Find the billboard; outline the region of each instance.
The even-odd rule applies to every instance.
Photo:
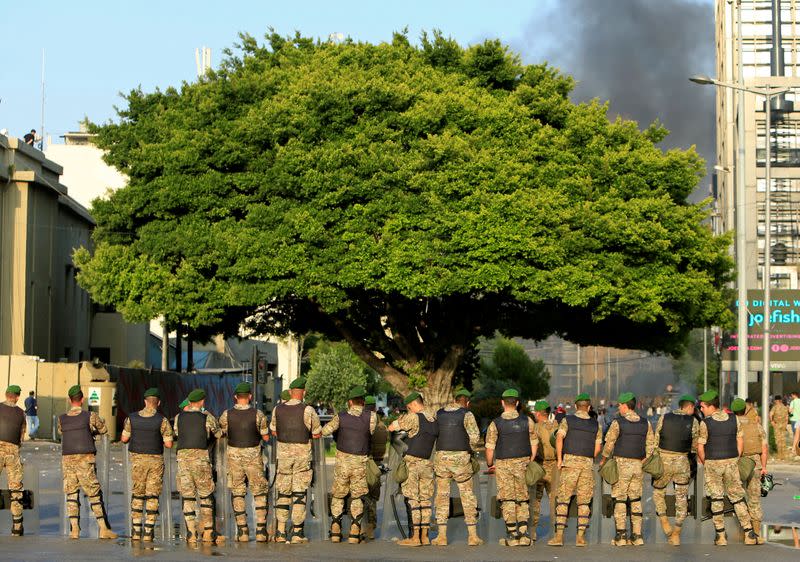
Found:
[[[793,370],[789,362],[800,362],[800,290],[790,289],[772,289],[771,294],[769,326],[770,330],[771,370]],[[746,306],[748,313],[748,361],[763,361],[764,298],[764,290],[749,290]],[[736,361],[739,344],[735,329],[724,339],[722,351],[722,361]],[[738,314],[738,299],[734,305],[734,314]]]

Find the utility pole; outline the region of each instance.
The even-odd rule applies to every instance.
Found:
[[[577,384],[576,395],[581,393],[582,386],[581,375],[581,346],[577,343]]]

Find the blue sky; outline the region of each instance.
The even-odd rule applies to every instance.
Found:
[[[114,117],[113,105],[122,103],[118,95],[140,85],[147,91],[195,78],[194,49],[203,46],[211,47],[214,66],[220,61],[223,48],[232,46],[240,30],[261,38],[270,25],[283,35],[299,30],[307,36],[324,37],[338,31],[356,39],[377,42],[390,39],[391,33],[408,25],[411,38],[417,38],[421,30],[439,28],[463,43],[474,43],[488,37],[498,37],[512,44],[531,43],[532,37],[523,38],[539,11],[546,9],[552,0],[458,0],[405,0],[401,2],[357,0],[317,1],[179,1],[75,0],[70,2],[43,0],[35,2],[0,2],[0,32],[5,44],[0,83],[0,129],[7,128],[11,135],[21,136],[32,128],[40,130],[41,112],[41,58],[45,49],[45,131],[58,143],[57,136],[75,128],[84,115],[98,123]]]

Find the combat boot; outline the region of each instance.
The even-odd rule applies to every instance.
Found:
[[[519,546],[519,543],[517,531],[517,523],[506,523],[507,538],[504,539],[500,539],[499,544],[506,546]]]
[[[133,522],[131,526],[131,541],[137,541],[141,540],[142,536],[142,525],[141,521],[139,522]]]
[[[422,525],[420,532],[420,544],[424,546],[430,545],[431,543],[429,536],[429,525]]]
[[[764,544],[763,539],[752,530],[745,533],[744,544],[747,545],[759,545]]]
[[[528,526],[524,523],[518,524],[517,536],[518,546],[530,546],[532,543],[531,539],[528,533]]]
[[[576,537],[576,547],[584,547],[586,546],[585,531],[584,529],[578,529]]]
[[[398,540],[396,544],[402,546],[407,546],[416,547],[421,546],[420,537],[420,526],[414,526],[411,534],[407,539]]]
[[[286,522],[282,521],[278,521],[277,524],[276,533],[274,538],[274,542],[279,543],[284,543],[287,541],[286,532]]]
[[[659,518],[663,532],[664,532],[665,536],[669,537],[672,532],[672,528],[669,519],[666,515],[660,515]]]
[[[361,532],[360,525],[356,523],[352,523],[350,529],[348,539],[348,544],[359,544],[361,541]]]
[[[69,520],[70,524],[70,528],[69,539],[80,539],[80,526],[78,517],[70,517]]]
[[[641,546],[645,544],[643,538],[640,534],[636,533],[632,533],[630,537],[629,544],[635,546]]]
[[[446,523],[445,525],[438,525],[438,533],[436,537],[430,543],[436,546],[448,546],[447,531]],[[468,529],[472,529],[469,526]]]
[[[24,536],[24,531],[23,520],[22,515],[18,517],[13,517],[12,522],[13,523],[11,532],[11,536]]]
[[[119,536],[114,532],[106,525],[101,525],[99,531],[98,539],[115,539]]]
[[[237,525],[237,533],[236,542],[248,543],[250,539],[249,534],[249,529],[247,525],[242,525],[244,526]]]
[[[289,542],[292,544],[303,544],[308,543],[308,539],[304,536],[304,523],[299,525],[293,525],[291,541]]]
[[[716,536],[714,540],[714,544],[717,546],[727,546],[727,539],[725,531],[721,531],[716,531]]]
[[[154,542],[155,525],[151,524],[145,523],[143,529],[142,541],[146,542]]]
[[[617,546],[627,546],[628,544],[627,535],[626,531],[617,530],[615,537],[612,541],[612,545]]]
[[[681,542],[680,537],[682,528],[681,525],[675,525],[672,529],[672,531],[669,537],[669,544],[676,546],[680,546]]]
[[[258,523],[256,529],[256,542],[268,542],[268,537],[267,522]]]
[[[197,544],[197,540],[198,538],[197,534],[196,521],[195,519],[185,519],[186,531],[186,539],[189,544]]]
[[[563,529],[559,528],[555,530],[554,535],[547,543],[550,546],[563,546]]]
[[[476,524],[467,524],[468,538],[468,546],[479,546],[484,544],[484,541],[478,536],[477,532],[477,528]]]

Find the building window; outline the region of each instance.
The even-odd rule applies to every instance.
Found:
[[[786,119],[778,121],[773,121],[771,129],[771,163],[773,167],[800,167],[800,120]],[[766,148],[765,137],[765,120],[757,121],[758,133],[756,149],[757,167],[765,167]]]

